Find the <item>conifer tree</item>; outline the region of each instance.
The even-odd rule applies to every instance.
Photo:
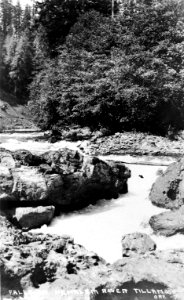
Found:
[[[30,6],[28,5],[26,5],[24,10],[22,19],[21,26],[22,31],[23,31],[27,28],[30,28],[32,23],[32,10]]]
[[[31,33],[28,29],[23,32],[23,33],[18,40],[16,46],[14,54],[10,64],[10,69],[9,73],[13,89],[14,94],[19,97],[24,96],[24,98],[27,94],[27,86],[29,83],[32,70],[33,49]]]
[[[12,1],[10,0],[1,0],[0,5],[0,20],[3,36],[4,39],[9,32],[10,32],[12,25],[13,8]]]
[[[20,4],[20,0],[19,2],[18,0],[15,6],[13,6],[13,16],[12,21],[14,29],[16,34],[19,34],[21,30],[22,16],[22,9]]]

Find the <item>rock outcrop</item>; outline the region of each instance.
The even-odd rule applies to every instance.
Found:
[[[142,233],[135,232],[137,233],[128,234],[122,237],[122,256],[125,257],[129,257],[135,255],[135,254],[139,255],[154,251],[156,250],[156,246],[155,242],[146,234]]]
[[[146,299],[153,299],[182,300],[184,295],[184,267],[184,250],[167,250],[163,251],[156,251],[142,255],[137,256],[125,257],[118,261],[113,264],[114,270],[118,272],[119,276],[130,276],[124,280],[124,284],[117,284],[113,286],[120,289],[119,290],[127,288],[130,293],[125,299]],[[122,299],[121,297],[117,298],[113,297],[109,299]],[[109,284],[106,284],[103,288],[109,287]],[[135,293],[134,289],[138,289]],[[146,288],[148,290],[146,293]]]
[[[86,140],[90,139],[93,135],[93,134],[89,127],[82,127],[84,128],[76,127],[72,127],[74,128],[70,128],[67,130],[63,130],[62,133],[62,139],[71,141]]]
[[[150,194],[150,199],[154,205],[170,209],[176,209],[183,205],[184,203],[184,160],[183,158],[178,161],[170,165],[167,169],[165,173],[158,177],[156,181],[153,185]]]
[[[6,210],[6,213],[9,219],[16,225],[24,230],[28,230],[30,229],[37,228],[45,224],[49,224],[53,218],[54,217],[55,207],[53,206],[40,206],[36,207],[19,207],[14,209],[8,210]]]
[[[170,250],[160,251],[156,250],[156,245],[152,239],[148,235],[140,233],[134,233],[123,236],[122,241],[122,256],[124,257],[113,264],[113,270],[117,275],[130,278],[122,279],[121,283],[106,283],[102,288],[107,291],[107,297],[104,297],[105,300],[113,299],[111,300],[130,299],[165,299],[169,300],[173,299],[183,299],[184,293],[184,281],[182,276],[184,276],[184,250]],[[128,289],[123,298],[121,292],[118,296],[117,289],[120,291]],[[112,294],[108,299],[108,290],[114,288]],[[98,296],[93,298],[96,300],[100,299]]]
[[[67,236],[60,237],[55,235],[33,234],[29,232],[23,232],[15,228],[4,216],[0,216],[0,229],[1,241],[0,250],[2,295],[7,296],[10,290],[17,290],[23,294],[26,289],[30,287],[38,288],[42,284],[59,280],[62,288],[69,281],[72,286],[83,277],[83,283],[85,286],[85,281],[90,282],[92,287],[96,280],[95,277],[99,275],[100,279],[100,272],[108,272],[108,268],[105,263],[106,262],[93,252],[90,252],[81,246],[74,243],[73,239]],[[85,280],[84,271],[87,276]]]
[[[7,297],[12,290],[17,291],[23,295],[25,300],[32,298],[38,299],[44,295],[44,299],[48,300],[58,293],[56,297],[65,300],[77,300],[88,299],[95,300],[102,299],[102,295],[104,300],[114,299],[118,300],[122,299],[122,288],[124,292],[123,299],[135,299],[143,296],[141,291],[135,292],[135,288],[145,290],[146,287],[150,291],[152,298],[160,294],[165,295],[167,300],[176,299],[171,295],[174,294],[179,300],[183,300],[184,282],[184,250],[160,251],[150,251],[150,247],[144,248],[144,252],[139,255],[137,251],[132,251],[131,257],[124,257],[112,265],[108,264],[96,254],[88,251],[80,245],[75,244],[72,238],[68,236],[64,236],[60,237],[55,235],[34,234],[29,232],[24,232],[12,226],[6,218],[2,216],[0,218],[0,227],[1,241],[0,250],[2,295]],[[137,234],[135,246],[139,251],[143,238],[141,234]],[[127,239],[132,239],[129,234]],[[132,238],[133,240],[136,234],[133,234]]]
[[[167,211],[157,215],[152,216],[149,222],[150,226],[151,226],[155,233],[166,236],[171,236],[177,233],[181,233],[184,234],[184,206],[180,207],[182,208],[172,211]]]
[[[59,207],[60,210],[70,210],[80,208],[103,198],[108,199],[119,196],[117,194],[127,192],[127,181],[131,174],[129,169],[124,166],[124,164],[111,162],[108,163],[95,157],[84,156],[77,151],[67,149],[63,149],[59,151],[49,151],[39,156],[33,154],[28,151],[22,150],[11,152],[1,148],[1,153],[3,153],[3,159],[0,160],[0,170],[2,170],[0,178],[0,197],[2,205],[10,204],[16,206],[32,206],[53,205]]]
[[[177,140],[171,140],[165,137],[158,136],[154,135],[149,135],[144,133],[122,132],[118,132],[113,135],[103,136],[97,135],[96,138],[92,138],[87,144],[86,141],[81,143],[81,148],[85,149],[85,154],[96,155],[128,155],[126,154],[134,155],[138,155],[143,156],[141,155],[160,156],[181,157],[184,155],[184,151],[183,136],[179,136]]]

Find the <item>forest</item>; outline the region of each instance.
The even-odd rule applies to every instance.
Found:
[[[10,0],[0,0],[0,88],[15,95],[20,102],[27,105],[34,121],[41,129],[59,133],[65,128],[77,125],[82,127],[87,126],[92,130],[100,130],[104,129],[111,133],[126,131],[132,131],[152,133],[160,135],[166,135],[170,132],[176,132],[184,128],[184,0],[134,0],[115,1],[112,15],[112,0],[51,0],[37,1],[33,7],[27,6],[23,9],[18,1],[14,6]]]

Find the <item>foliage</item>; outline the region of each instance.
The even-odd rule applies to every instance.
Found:
[[[59,132],[63,127],[75,124],[83,126],[88,126],[93,129],[105,128],[111,131],[131,130],[148,131],[159,134],[165,134],[184,128],[184,0],[144,0],[134,1],[124,0],[119,13],[117,2],[115,8],[115,17],[111,18],[111,0],[47,0],[37,3],[33,10],[28,5],[23,11],[19,2],[14,6],[10,0],[0,0],[1,11],[0,16],[0,58],[1,86],[21,98],[28,99],[28,85],[31,99],[29,106],[36,121],[43,129],[51,129]]]
[[[13,20],[13,26],[15,30],[16,33],[20,33],[21,27],[22,17],[22,13],[23,13],[19,0],[15,6],[13,6],[13,17],[12,22]]]
[[[1,41],[0,58],[0,70],[1,74],[0,87],[9,92],[19,97],[20,100],[28,98],[28,90],[27,88],[30,82],[32,73],[33,65],[33,36],[31,33],[31,13],[31,8],[27,5],[24,10],[22,9],[19,0],[15,6],[10,0],[1,0],[0,5],[1,9],[0,20],[0,37]]]
[[[32,69],[32,49],[31,38],[28,37],[30,33],[24,32],[24,34],[18,39],[15,50],[15,54],[12,59],[10,65],[10,69],[9,74],[14,93],[17,96],[26,95],[27,90],[27,86],[30,81],[30,76]]]
[[[37,18],[35,24],[38,28],[41,24],[44,27],[47,34],[50,49],[52,55],[56,55],[57,51],[57,47],[61,45],[65,40],[71,28],[76,22],[79,16],[84,13],[93,10],[100,12],[103,15],[107,16],[111,14],[111,0],[66,0],[68,1],[62,0],[46,0],[43,2],[38,2],[36,8],[36,14]],[[117,11],[117,4],[115,0],[115,11]]]
[[[1,0],[0,5],[0,13],[1,27],[0,25],[3,35],[4,38],[10,29],[12,22],[13,8],[12,4],[10,0]]]
[[[44,119],[40,117],[43,128],[60,130],[64,127],[72,124],[87,125],[93,129],[103,127],[108,128],[112,131],[132,129],[153,132],[159,134],[165,134],[172,129],[179,129],[184,127],[184,106],[183,102],[184,94],[184,17],[184,9],[182,1],[171,0],[165,1],[148,2],[129,2],[125,3],[122,13],[114,20],[95,11],[91,11],[81,16],[71,29],[65,43],[60,49],[60,54],[49,62],[35,77],[31,86],[32,92],[32,107],[40,107],[40,115],[45,115]]]

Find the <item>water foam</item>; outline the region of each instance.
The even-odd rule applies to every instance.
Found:
[[[169,238],[154,235],[149,225],[149,220],[152,215],[160,213],[165,210],[152,205],[148,198],[150,189],[157,176],[158,169],[166,170],[166,166],[175,160],[168,158],[161,159],[158,157],[153,159],[148,157],[116,156],[111,156],[101,158],[106,159],[111,159],[117,161],[126,161],[132,172],[132,177],[128,180],[129,189],[129,193],[117,199],[99,201],[96,206],[90,206],[82,210],[62,215],[54,219],[51,226],[43,226],[35,231],[62,235],[63,234],[68,234],[74,237],[76,243],[82,244],[89,250],[95,251],[97,253],[108,261],[113,262],[121,257],[121,237],[125,234],[138,231],[149,234],[155,241],[159,249],[180,248],[184,248],[184,236],[179,234]],[[47,141],[36,141],[35,138],[43,137],[44,133],[17,133],[15,134],[1,134],[1,146],[10,150],[26,149],[36,153],[42,153],[51,150],[58,150],[66,147],[77,150],[81,142],[72,142],[62,141],[52,144]],[[157,166],[150,165],[155,163]],[[159,164],[163,166],[161,168]]]
[[[184,236],[179,234],[172,237],[159,237],[154,235],[149,225],[149,220],[152,215],[160,213],[167,210],[153,206],[148,197],[149,192],[152,184],[155,180],[157,175],[158,166],[149,166],[131,165],[132,176],[129,180],[129,193],[117,199],[113,199],[109,201],[102,200],[95,206],[90,206],[82,210],[62,215],[54,219],[50,227],[45,226],[35,231],[62,235],[63,234],[68,234],[74,237],[75,242],[83,245],[89,250],[95,251],[99,255],[106,259],[109,262],[113,262],[121,257],[121,237],[125,234],[135,232],[141,232],[149,234],[157,244],[158,249],[166,249],[175,247],[176,248],[184,247]],[[167,168],[161,167],[163,171]],[[142,179],[139,175],[143,175]]]
[[[65,148],[65,147],[70,149],[77,150],[78,146],[81,142],[79,140],[78,142],[60,141],[55,143],[51,143],[47,141],[39,140],[39,139],[44,137],[44,133],[38,133],[40,132],[36,133],[21,133],[5,134],[1,134],[0,137],[1,144],[0,145],[3,148],[5,148],[11,151],[22,149],[28,150],[35,154],[39,154],[52,150],[59,150]]]

